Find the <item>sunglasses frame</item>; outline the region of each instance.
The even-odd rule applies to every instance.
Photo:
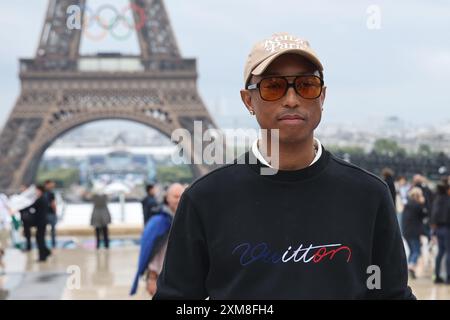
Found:
[[[321,95],[323,89],[324,83],[323,79],[315,73],[311,74],[306,74],[287,76],[280,76],[276,75],[272,76],[268,76],[264,77],[258,82],[247,86],[247,90],[254,90],[258,89],[261,99],[265,101],[272,101],[270,102],[276,101],[280,99],[285,96],[290,87],[292,87],[296,93],[296,94],[305,99],[311,100],[316,99]],[[287,85],[285,91],[281,97],[277,99],[273,100],[268,100],[263,98],[261,94],[261,92],[260,85],[262,81],[271,78],[280,78],[284,79],[287,83]],[[309,76],[314,76],[320,80],[320,91],[318,95],[316,97],[312,98],[307,98],[302,96],[297,90],[295,83],[296,82],[298,78],[307,77],[311,77]],[[293,82],[289,82],[287,78],[294,78]]]

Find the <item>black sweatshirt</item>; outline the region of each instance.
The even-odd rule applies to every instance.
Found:
[[[276,175],[261,175],[260,170],[263,166],[250,151],[244,155],[246,164],[229,164],[221,167],[196,180],[183,194],[171,228],[166,256],[154,299],[283,299],[415,299],[407,283],[407,269],[404,249],[392,199],[386,184],[376,176],[356,166],[339,159],[324,149],[321,157],[312,165],[301,170],[289,171],[280,170]],[[370,265],[379,266],[379,283],[372,277],[369,282],[376,288],[369,290],[367,284],[369,277],[377,273]]]

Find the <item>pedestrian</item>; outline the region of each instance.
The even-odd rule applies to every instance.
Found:
[[[96,243],[96,247],[98,250],[103,239],[104,246],[107,250],[109,247],[109,233],[108,226],[111,222],[111,216],[107,204],[107,196],[102,191],[98,190],[94,194],[91,199],[94,205],[91,217],[91,226],[95,227]]]
[[[48,207],[47,220],[51,230],[51,239],[52,247],[56,249],[56,233],[57,215],[57,211],[55,195],[54,193],[55,183],[53,180],[46,180],[45,183],[45,196],[48,203]]]
[[[185,187],[178,183],[173,183],[167,190],[162,208],[150,218],[144,229],[141,239],[141,248],[139,258],[138,270],[134,280],[130,294],[132,295],[136,294],[139,278],[145,274],[147,292],[152,296],[156,293],[156,285],[157,279],[161,271],[167,247],[167,241],[170,228],[180,199]]]
[[[10,216],[12,215],[12,211],[9,205],[8,197],[4,194],[0,194],[0,275],[4,274],[5,270],[4,257],[7,249],[9,245],[9,238],[10,238],[9,234]]]
[[[397,179],[397,188],[401,203],[402,206],[406,205],[408,198],[408,196],[407,195],[411,187],[411,186],[405,176],[399,176]]]
[[[144,199],[142,201],[143,215],[144,225],[146,225],[151,216],[156,213],[159,205],[156,199],[155,198],[156,187],[152,184],[148,184],[147,186],[146,184],[146,195]]]
[[[417,187],[413,187],[408,194],[409,197],[408,202],[405,206],[402,216],[402,227],[403,235],[409,247],[408,268],[411,278],[416,279],[416,273],[417,263],[421,253],[421,245],[420,236],[425,234],[423,220],[426,216],[425,199],[421,189]]]
[[[384,181],[387,185],[389,189],[395,208],[396,206],[396,194],[397,194],[394,182],[394,172],[389,168],[384,168],[381,173]]]
[[[448,194],[449,186],[442,182],[437,185],[437,193],[433,202],[431,217],[431,227],[437,238],[438,246],[438,253],[435,261],[435,276],[434,283],[445,283],[450,284],[450,197]],[[446,281],[441,276],[441,263],[444,256],[446,256]]]
[[[45,185],[38,185],[36,188],[36,199],[32,206],[31,210],[35,216],[36,226],[36,242],[38,247],[39,257],[38,262],[45,262],[51,253],[46,244],[45,238],[47,222],[48,207],[48,203],[45,194]]]

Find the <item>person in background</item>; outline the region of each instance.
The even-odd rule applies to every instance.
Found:
[[[399,176],[397,180],[397,189],[403,206],[406,205],[406,204],[408,200],[408,193],[411,187],[411,186],[408,182],[405,176]]]
[[[157,209],[159,205],[156,199],[155,198],[156,188],[153,184],[150,184],[146,185],[146,197],[142,200],[143,216],[144,221],[144,225],[146,225],[151,216],[156,213]]]
[[[4,262],[3,258],[4,260],[5,251],[1,246],[0,244],[0,275],[3,275],[5,272],[5,266]]]
[[[138,265],[138,269],[129,295],[134,295],[137,291],[139,277],[146,275],[147,291],[152,297],[155,294],[157,286],[157,280],[162,268],[167,247],[167,243],[169,231],[182,194],[186,187],[178,183],[174,183],[168,187],[164,200],[164,203],[160,211],[153,215],[149,220],[144,229],[141,240],[141,247]]]
[[[432,202],[433,198],[433,193],[429,187],[428,186],[428,182],[426,178],[422,175],[421,174],[418,174],[414,175],[413,180],[412,187],[417,187],[421,189],[424,197],[425,202],[424,204],[427,214],[429,215],[431,211]]]
[[[23,231],[23,235],[25,238],[25,247],[22,251],[31,251],[32,246],[31,241],[31,229],[34,225],[35,227],[34,217],[30,212],[31,205],[27,207],[19,210],[20,216],[22,223]],[[29,186],[25,185],[21,185],[20,188],[20,193],[22,193],[26,191],[27,190]]]
[[[36,234],[36,242],[38,247],[39,255],[39,262],[45,262],[47,258],[51,255],[51,251],[47,247],[45,241],[45,236],[47,223],[48,203],[45,194],[46,190],[44,185],[37,185],[36,190],[37,198],[33,204],[30,210],[34,211],[36,227],[37,227]]]
[[[109,247],[109,235],[108,226],[111,222],[111,216],[107,204],[107,195],[100,191],[96,191],[91,199],[94,205],[93,210],[91,217],[91,226],[95,227],[96,243],[96,248],[98,249],[100,248],[101,238],[103,238],[104,246],[107,250]]]
[[[441,182],[437,185],[437,193],[433,202],[431,216],[431,229],[433,230],[433,234],[437,237],[438,245],[438,253],[436,257],[435,268],[435,283],[444,283],[444,279],[440,276],[441,272],[441,263],[445,254],[446,256],[446,283],[450,285],[450,197],[448,193],[449,188],[448,184]]]
[[[420,174],[416,174],[413,178],[413,187],[417,187],[421,189],[424,199],[425,216],[423,220],[424,235],[427,237],[429,244],[431,239],[430,216],[432,208],[433,197],[433,193],[428,185],[428,180],[424,176]],[[430,245],[429,249],[432,247]]]
[[[394,203],[394,207],[396,204],[396,190],[394,182],[394,172],[389,168],[384,168],[381,173],[384,181],[385,181],[389,188],[390,193]]]
[[[53,191],[55,187],[55,185],[54,181],[50,180],[46,180],[45,183],[45,196],[47,200],[48,206],[47,221],[51,228],[51,235],[52,247],[56,249],[56,231],[57,217],[56,204],[55,195]]]
[[[402,227],[403,235],[409,247],[408,268],[411,278],[416,279],[416,270],[417,262],[420,256],[421,248],[420,236],[424,234],[424,229],[423,220],[426,215],[424,206],[425,200],[421,189],[417,187],[413,187],[408,194],[409,198],[408,202],[405,206],[402,216]]]
[[[5,251],[9,244],[9,233],[8,226],[10,222],[10,216],[12,215],[12,211],[8,203],[8,199],[6,195],[0,193],[0,275],[5,273],[5,269],[4,260]]]

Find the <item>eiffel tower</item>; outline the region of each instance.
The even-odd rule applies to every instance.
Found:
[[[21,92],[0,136],[0,192],[16,192],[21,184],[33,183],[43,153],[56,139],[68,131],[86,123],[103,119],[124,119],[144,124],[157,130],[164,135],[170,137],[173,130],[179,128],[186,128],[193,137],[194,121],[202,121],[202,130],[216,127],[198,92],[196,82],[197,77],[196,60],[181,57],[164,4],[162,0],[130,0],[130,8],[140,8],[133,11],[134,24],[140,48],[140,54],[131,56],[112,54],[80,55],[79,51],[82,28],[72,29],[67,26],[68,6],[77,5],[80,9],[81,21],[84,21],[86,0],[49,0],[47,11],[37,50],[34,59],[20,59],[20,68]],[[204,164],[190,164],[194,177],[200,177],[212,168]],[[130,69],[106,70],[91,66],[106,65],[110,62],[134,66]],[[186,147],[190,158],[193,159],[195,152]],[[145,21],[141,20],[145,13]]]

